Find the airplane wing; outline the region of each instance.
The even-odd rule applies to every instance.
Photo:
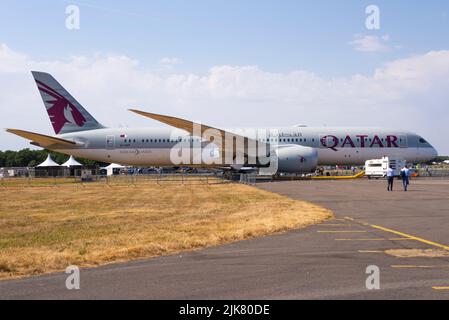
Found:
[[[72,141],[45,135],[17,129],[6,129],[7,132],[12,133],[19,136],[32,141],[32,144],[42,147],[46,148],[46,147],[58,145],[65,146],[72,146],[76,145],[76,143]]]
[[[138,114],[161,122],[166,124],[186,131],[193,135],[201,134],[202,137],[205,132],[207,137],[213,138],[213,142],[222,141],[221,146],[219,146],[223,158],[224,152],[232,152],[234,160],[237,153],[248,155],[248,154],[257,155],[256,150],[264,150],[268,153],[270,149],[270,145],[266,143],[221,129],[187,120],[179,118],[157,114],[147,112],[134,109],[128,109],[131,111]],[[228,139],[231,141],[244,141],[240,145],[237,143],[227,143]],[[194,132],[194,127],[201,128],[201,132]],[[249,148],[255,149],[250,153]]]

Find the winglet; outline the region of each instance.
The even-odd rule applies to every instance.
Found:
[[[168,116],[152,113],[147,112],[134,109],[127,109],[130,111],[140,115],[143,116],[153,119],[166,124],[186,131],[190,133],[193,133],[193,128],[196,124],[200,126],[202,130],[209,129],[214,129],[218,130],[218,129],[204,125],[197,124],[191,121],[179,118]]]
[[[187,122],[191,122],[190,121],[173,117],[147,112],[135,109],[127,109],[130,111],[140,115],[143,116],[154,119],[167,124],[172,125],[172,124],[168,123],[175,120],[182,120]]]

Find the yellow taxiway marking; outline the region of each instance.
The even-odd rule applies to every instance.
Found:
[[[447,250],[449,250],[449,246],[448,246],[431,241],[418,237],[414,236],[401,232],[391,229],[390,229],[375,225],[371,225],[371,227],[387,232],[406,237],[411,240],[415,240],[429,245]]]
[[[447,265],[440,265],[442,266],[434,265],[391,265],[392,268],[420,268],[425,269],[436,268],[434,269],[441,268],[449,268],[449,266]]]
[[[449,290],[449,286],[433,286],[432,288],[435,290]]]
[[[393,241],[408,240],[412,240],[409,238],[363,238],[359,239],[353,238],[351,239],[334,239],[337,241]]]
[[[353,230],[319,230],[318,233],[367,233],[367,231]]]
[[[428,240],[415,236],[411,235],[395,230],[383,227],[376,225],[360,222],[363,225],[369,226],[376,229],[395,234],[405,238],[387,239],[390,240],[414,240],[423,243],[449,251],[449,246]],[[344,219],[352,221],[355,221],[355,219],[350,217],[344,217]],[[338,240],[344,240],[342,239],[335,239]],[[356,240],[362,240],[360,239],[353,239]]]
[[[359,253],[384,253],[384,251],[376,250],[358,250]]]

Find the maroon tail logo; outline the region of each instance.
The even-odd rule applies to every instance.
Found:
[[[45,103],[50,105],[47,111],[56,134],[59,134],[62,129],[66,123],[74,124],[79,127],[83,127],[86,122],[85,118],[77,108],[64,97],[53,89],[41,82],[36,80],[36,82],[40,91],[53,98],[49,100],[45,100]]]

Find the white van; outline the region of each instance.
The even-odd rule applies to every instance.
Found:
[[[388,157],[384,157],[380,159],[367,160],[365,163],[365,174],[368,178],[372,178],[372,177],[376,178],[385,177],[387,173],[387,169],[391,166],[394,171],[394,176],[400,176],[400,172],[402,168],[406,166],[406,161],[398,158]]]

